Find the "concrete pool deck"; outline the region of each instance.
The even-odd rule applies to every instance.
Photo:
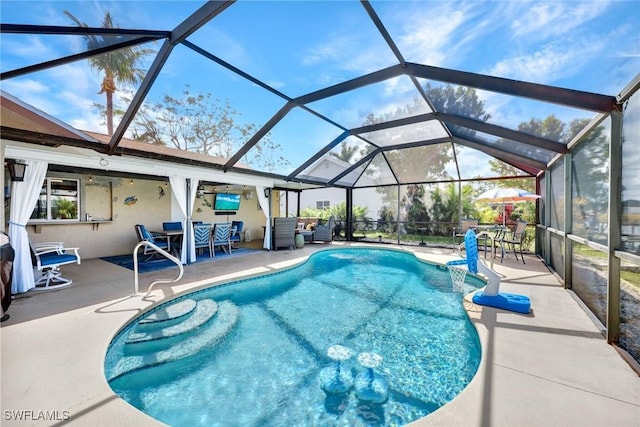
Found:
[[[564,290],[537,257],[528,255],[526,265],[511,258],[495,265],[495,270],[504,276],[501,290],[531,296],[532,313],[525,315],[475,305],[466,301],[465,306],[478,331],[483,350],[479,371],[466,389],[454,400],[426,418],[413,422],[411,426],[595,426],[636,427],[640,425],[640,377],[614,348],[606,343],[598,327],[568,290]],[[133,296],[133,275],[131,271],[98,259],[89,259],[78,265],[64,266],[64,274],[75,281],[70,287],[48,292],[30,292],[16,297],[8,311],[11,317],[0,328],[1,426],[49,426],[64,425],[93,426],[148,426],[163,425],[134,408],[113,394],[104,377],[103,360],[109,342],[116,332],[133,317],[157,302],[208,283],[219,283],[237,277],[269,271],[297,263],[317,250],[345,245],[335,241],[332,245],[307,245],[300,250],[261,251],[246,256],[190,265],[178,284],[158,285],[149,297]],[[450,250],[402,246],[421,258],[443,263],[455,257]],[[165,271],[141,275],[141,288],[154,279],[170,277],[174,272]]]

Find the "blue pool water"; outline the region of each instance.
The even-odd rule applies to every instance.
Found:
[[[210,288],[185,295],[138,317],[119,333],[110,345],[105,362],[105,374],[114,391],[132,405],[164,423],[174,426],[349,426],[402,425],[428,415],[457,396],[477,372],[481,352],[477,335],[463,308],[461,293],[454,290],[446,268],[422,262],[409,253],[385,249],[345,248],[317,252],[302,265],[280,272]],[[353,389],[341,394],[327,394],[321,387],[321,372],[335,363],[327,355],[328,348],[337,344],[351,349],[354,357],[342,363],[342,368],[355,376],[364,369],[356,360],[359,353],[372,352],[382,356],[382,363],[374,370],[388,381],[388,399],[380,404],[360,400]],[[477,277],[467,276],[464,293],[484,285]],[[153,323],[165,310],[174,312],[169,320]]]

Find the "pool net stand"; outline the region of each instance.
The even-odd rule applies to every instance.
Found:
[[[464,284],[467,272],[467,260],[453,260],[447,262],[446,265],[449,271],[450,276],[453,286],[453,290],[457,292],[462,292],[464,289]]]

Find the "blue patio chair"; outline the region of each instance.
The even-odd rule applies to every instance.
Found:
[[[182,230],[182,222],[176,221],[178,222],[163,222],[163,230],[166,231],[175,231]]]
[[[197,252],[203,253],[205,248],[208,248],[210,257],[213,257],[212,232],[211,225],[199,224],[194,225],[194,235],[195,247]]]
[[[231,252],[231,244],[230,239],[232,224],[230,223],[215,223],[214,226],[212,236],[212,253],[215,258],[215,248],[218,247],[222,248],[223,251],[230,254]]]
[[[60,288],[71,284],[72,280],[61,276],[60,266],[73,263],[81,264],[81,259],[77,248],[65,248],[63,242],[46,242],[44,243],[31,244],[31,248],[33,263],[37,270],[41,272],[41,276],[35,281],[36,288],[45,289]]]
[[[232,221],[232,232],[230,238],[231,244],[233,245],[241,242],[241,235],[243,228],[243,221]]]
[[[162,236],[149,232],[144,225],[140,224],[135,224],[135,230],[139,241],[146,241],[153,244],[162,249],[168,252],[170,251],[170,236]],[[146,259],[150,259],[155,256],[160,254],[153,248],[145,245],[143,249],[143,255],[152,255]]]

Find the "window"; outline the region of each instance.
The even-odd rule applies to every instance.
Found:
[[[31,222],[58,221],[79,221],[79,181],[72,179],[46,178],[41,189],[40,194],[30,218]]]
[[[316,201],[316,208],[319,209],[329,209],[330,207],[330,201]]]

